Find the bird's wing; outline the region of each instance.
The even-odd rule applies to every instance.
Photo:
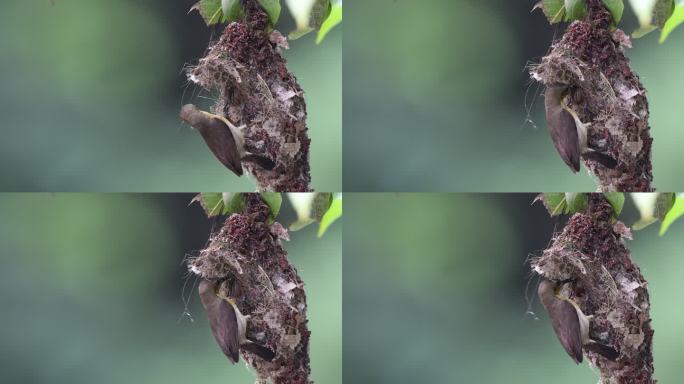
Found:
[[[233,306],[225,300],[220,300],[219,305],[219,324],[220,328],[218,333],[223,341],[219,341],[221,348],[233,363],[237,363],[239,360],[239,341],[237,317]]]
[[[207,126],[200,126],[196,127],[211,151],[220,162],[230,170],[240,177],[243,173],[240,154],[234,137],[229,127],[219,118],[215,117],[211,117]]]
[[[203,279],[200,283],[199,290],[201,301],[207,313],[207,315],[214,338],[221,349],[231,362],[237,363],[239,359],[239,343],[237,323],[237,318],[233,307],[226,301],[218,297],[215,293],[215,284]]]
[[[551,317],[553,328],[560,342],[570,357],[578,364],[582,362],[583,358],[581,332],[579,320],[576,309],[571,304],[564,300],[555,300],[550,305],[549,311],[555,312]]]
[[[575,172],[580,171],[580,154],[579,137],[575,121],[571,114],[564,109],[561,104],[561,99],[566,88],[549,86],[545,92],[545,105],[547,124],[554,145],[564,162]]]

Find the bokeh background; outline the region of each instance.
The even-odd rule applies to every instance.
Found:
[[[181,123],[178,113],[182,103],[210,104],[207,93],[188,85],[182,70],[185,64],[194,64],[203,54],[212,33],[197,13],[187,14],[195,1],[138,0],[94,1],[57,0],[54,7],[48,1],[4,0],[0,11],[0,191],[148,191],[152,192],[207,191],[254,191],[255,185],[251,179],[235,177],[212,156],[198,133]],[[306,93],[311,141],[312,186],[317,190],[340,191],[342,182],[342,111],[342,53],[340,24],[320,45],[316,45],[314,34],[293,42],[285,57]],[[285,32],[293,29],[292,17],[284,9],[279,28]]]
[[[547,133],[540,88],[529,81],[526,66],[540,61],[555,37],[560,37],[564,27],[550,26],[540,11],[529,12],[537,0],[516,1],[504,0],[477,1],[473,0],[379,0],[346,2],[345,9],[347,26],[344,44],[344,191],[458,191],[527,192],[539,190],[592,191],[597,187],[585,169],[575,176],[560,159]],[[679,110],[682,106],[681,90],[684,86],[684,78],[677,75],[684,64],[684,30],[676,30],[664,45],[658,45],[656,33],[633,41],[634,47],[626,52],[648,92],[652,126],[654,185],[662,191],[684,190],[684,181],[681,177],[680,156],[684,138]],[[627,4],[622,27],[629,33],[636,27],[636,18]]]
[[[188,281],[183,261],[186,254],[196,255],[205,245],[211,228],[220,224],[208,220],[198,205],[187,207],[192,195],[78,194],[0,194],[0,292],[0,383],[11,383],[254,383],[254,376],[243,364],[231,365],[214,341],[192,279]],[[333,224],[323,238],[316,238],[316,225],[291,234],[292,241],[285,244],[291,260],[307,285],[309,326],[312,333],[310,348],[313,379],[319,383],[341,383],[342,361],[342,271],[341,222]],[[284,225],[294,221],[296,216],[289,204],[284,204],[279,219]]]
[[[531,278],[527,255],[539,255],[549,242],[554,229],[561,230],[565,219],[551,219],[540,204],[531,205],[534,195],[524,194],[346,194],[345,198],[344,277],[343,297],[344,367],[345,382],[356,383],[555,383],[559,384],[596,383],[599,375],[586,364],[576,366],[561,347],[554,334],[545,311],[536,298],[537,279]],[[684,346],[684,309],[681,304],[684,237],[684,223],[676,222],[663,237],[659,238],[657,224],[634,233],[634,240],[627,244],[649,285],[654,335],[655,376],[662,383],[680,382],[684,371],[681,362],[681,351]],[[638,219],[633,203],[627,201],[622,217],[628,225]]]

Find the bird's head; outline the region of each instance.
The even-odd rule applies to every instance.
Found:
[[[197,126],[202,120],[204,112],[199,109],[196,105],[192,104],[187,104],[182,106],[180,113],[181,119],[191,126]]]

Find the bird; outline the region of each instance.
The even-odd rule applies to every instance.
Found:
[[[571,169],[575,173],[579,172],[580,168],[580,157],[594,160],[606,167],[613,170],[617,165],[617,161],[608,155],[597,151],[588,147],[587,128],[591,123],[582,123],[577,113],[567,105],[566,98],[569,92],[569,87],[566,85],[549,85],[544,92],[547,126],[555,147],[563,160]]]
[[[239,362],[239,353],[240,349],[251,352],[254,354],[267,361],[272,361],[275,357],[275,352],[267,347],[258,344],[248,339],[246,332],[247,326],[250,316],[246,316],[241,313],[233,299],[225,295],[221,288],[221,284],[204,279],[201,279],[199,286],[199,293],[201,301],[206,311],[214,338],[223,352],[233,364]]]
[[[193,104],[186,104],[181,108],[180,115],[181,119],[198,131],[201,135],[211,151],[222,164],[238,176],[243,176],[242,162],[246,161],[255,163],[262,168],[268,170],[272,170],[275,166],[275,162],[269,158],[264,156],[248,153],[245,148],[244,137],[243,131],[244,127],[237,127],[224,117],[203,111]]]
[[[565,350],[576,364],[583,362],[583,347],[588,350],[595,352],[612,361],[616,360],[619,356],[619,353],[611,347],[595,341],[590,338],[590,326],[593,316],[589,316],[585,315],[575,302],[565,297],[560,296],[558,291],[559,285],[547,279],[543,279],[540,283],[538,289],[538,295],[542,304],[548,313],[554,330],[558,339]]]

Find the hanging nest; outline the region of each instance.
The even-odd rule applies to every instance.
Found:
[[[653,331],[650,325],[650,308],[647,284],[638,267],[631,261],[630,254],[623,241],[632,236],[622,222],[617,221],[613,225],[612,206],[599,194],[592,194],[589,199],[590,207],[588,212],[575,214],[569,220],[563,231],[555,236],[551,244],[540,257],[534,259],[531,264],[532,270],[543,278],[555,281],[568,281],[566,295],[578,304],[585,314],[594,316],[591,326],[591,338],[616,349],[620,355],[617,361],[610,361],[591,351],[585,351],[585,355],[601,371],[601,382],[605,384],[651,384],[656,382],[652,377],[653,371],[652,344]]]
[[[245,194],[245,210],[239,214],[232,214],[218,232],[212,235],[208,246],[196,257],[189,260],[188,269],[201,278],[214,281],[229,281],[230,296],[234,298],[237,306],[243,314],[251,316],[248,323],[247,334],[249,338],[276,352],[276,358],[267,362],[246,350],[241,350],[241,355],[256,372],[258,382],[278,384],[310,384],[309,345],[310,332],[307,325],[307,309],[304,285],[295,268],[288,261],[287,253],[281,244],[281,238],[287,237],[287,232],[279,223],[267,224],[270,209],[257,194]]]
[[[274,161],[276,165],[271,171],[246,162],[242,165],[256,178],[259,191],[268,190],[282,192],[301,192],[310,191],[309,140],[306,123],[306,106],[302,90],[293,74],[288,71],[286,61],[280,53],[280,47],[287,47],[287,40],[277,31],[265,32],[268,28],[268,17],[255,1],[245,2],[247,16],[245,22],[233,22],[227,25],[220,39],[210,46],[206,55],[197,66],[189,68],[187,74],[189,80],[205,89],[219,94],[211,112],[226,117],[237,126],[245,126],[245,149],[254,154],[264,156]]]
[[[649,112],[646,92],[635,73],[631,69],[624,52],[624,47],[632,47],[629,39],[621,29],[610,30],[611,16],[604,8],[590,12],[586,21],[576,21],[569,25],[562,38],[553,45],[549,54],[543,58],[540,64],[531,67],[530,76],[546,86],[566,85],[580,97],[574,98],[572,107],[583,123],[590,123],[588,130],[588,146],[617,159],[618,165],[613,169],[603,167],[593,159],[585,159],[584,163],[597,178],[602,191],[647,192],[652,190],[651,139],[648,122]]]

